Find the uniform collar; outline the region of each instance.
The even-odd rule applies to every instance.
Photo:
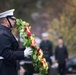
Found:
[[[44,42],[48,42],[48,40],[43,40]]]
[[[5,30],[11,31],[11,29],[1,24],[0,23],[0,28],[4,29]]]

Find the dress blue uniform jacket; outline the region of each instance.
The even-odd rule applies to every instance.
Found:
[[[68,59],[68,54],[66,46],[64,46],[61,48],[59,48],[58,44],[55,49],[55,59],[59,62],[57,63],[61,64],[65,63],[65,59]]]
[[[19,59],[24,59],[24,52],[22,51],[18,51],[19,49],[19,45],[15,38],[11,32],[12,31],[8,28],[2,25],[0,25],[0,56],[1,56],[5,59],[0,59],[0,75],[17,75],[17,71],[16,67],[17,69],[16,60]]]
[[[41,48],[43,52],[43,56],[45,57],[46,61],[50,63],[51,65],[52,63],[50,57],[50,56],[54,55],[52,53],[52,42],[48,40],[46,41],[42,40],[40,44],[40,48]]]

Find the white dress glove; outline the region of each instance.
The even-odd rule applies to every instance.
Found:
[[[26,47],[26,49],[24,51],[24,56],[26,57],[30,57],[28,56],[32,54],[32,49],[30,47]]]

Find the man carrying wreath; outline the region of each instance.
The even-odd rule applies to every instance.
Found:
[[[16,19],[13,15],[14,9],[13,9],[0,13],[0,75],[17,75],[17,71],[16,67],[17,69],[16,60],[23,59],[26,57],[27,57],[32,54],[32,51],[30,47],[27,48],[23,51],[19,51],[20,49],[19,50],[19,45],[17,41],[12,33],[12,28],[14,27],[16,20]]]

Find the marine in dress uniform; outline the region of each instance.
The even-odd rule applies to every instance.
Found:
[[[63,39],[61,38],[58,39],[58,44],[55,49],[55,58],[58,64],[58,68],[60,75],[65,75],[66,73],[66,62],[68,58],[68,54],[66,46],[63,44]]]
[[[43,39],[40,44],[40,48],[42,49],[44,57],[45,57],[46,61],[50,64],[52,64],[52,62],[50,58],[52,55],[52,42],[48,40],[48,33],[44,32],[43,34],[42,32],[42,37]]]
[[[17,41],[12,33],[11,29],[12,31],[12,26],[13,28],[16,21],[16,19],[13,15],[14,9],[12,9],[7,11],[6,11],[2,13],[0,13],[0,75],[17,75],[17,67],[16,60],[23,59],[26,57],[29,57],[27,56],[31,55],[32,51],[30,47],[27,48],[23,51],[19,51],[20,49],[19,50],[19,45]]]

